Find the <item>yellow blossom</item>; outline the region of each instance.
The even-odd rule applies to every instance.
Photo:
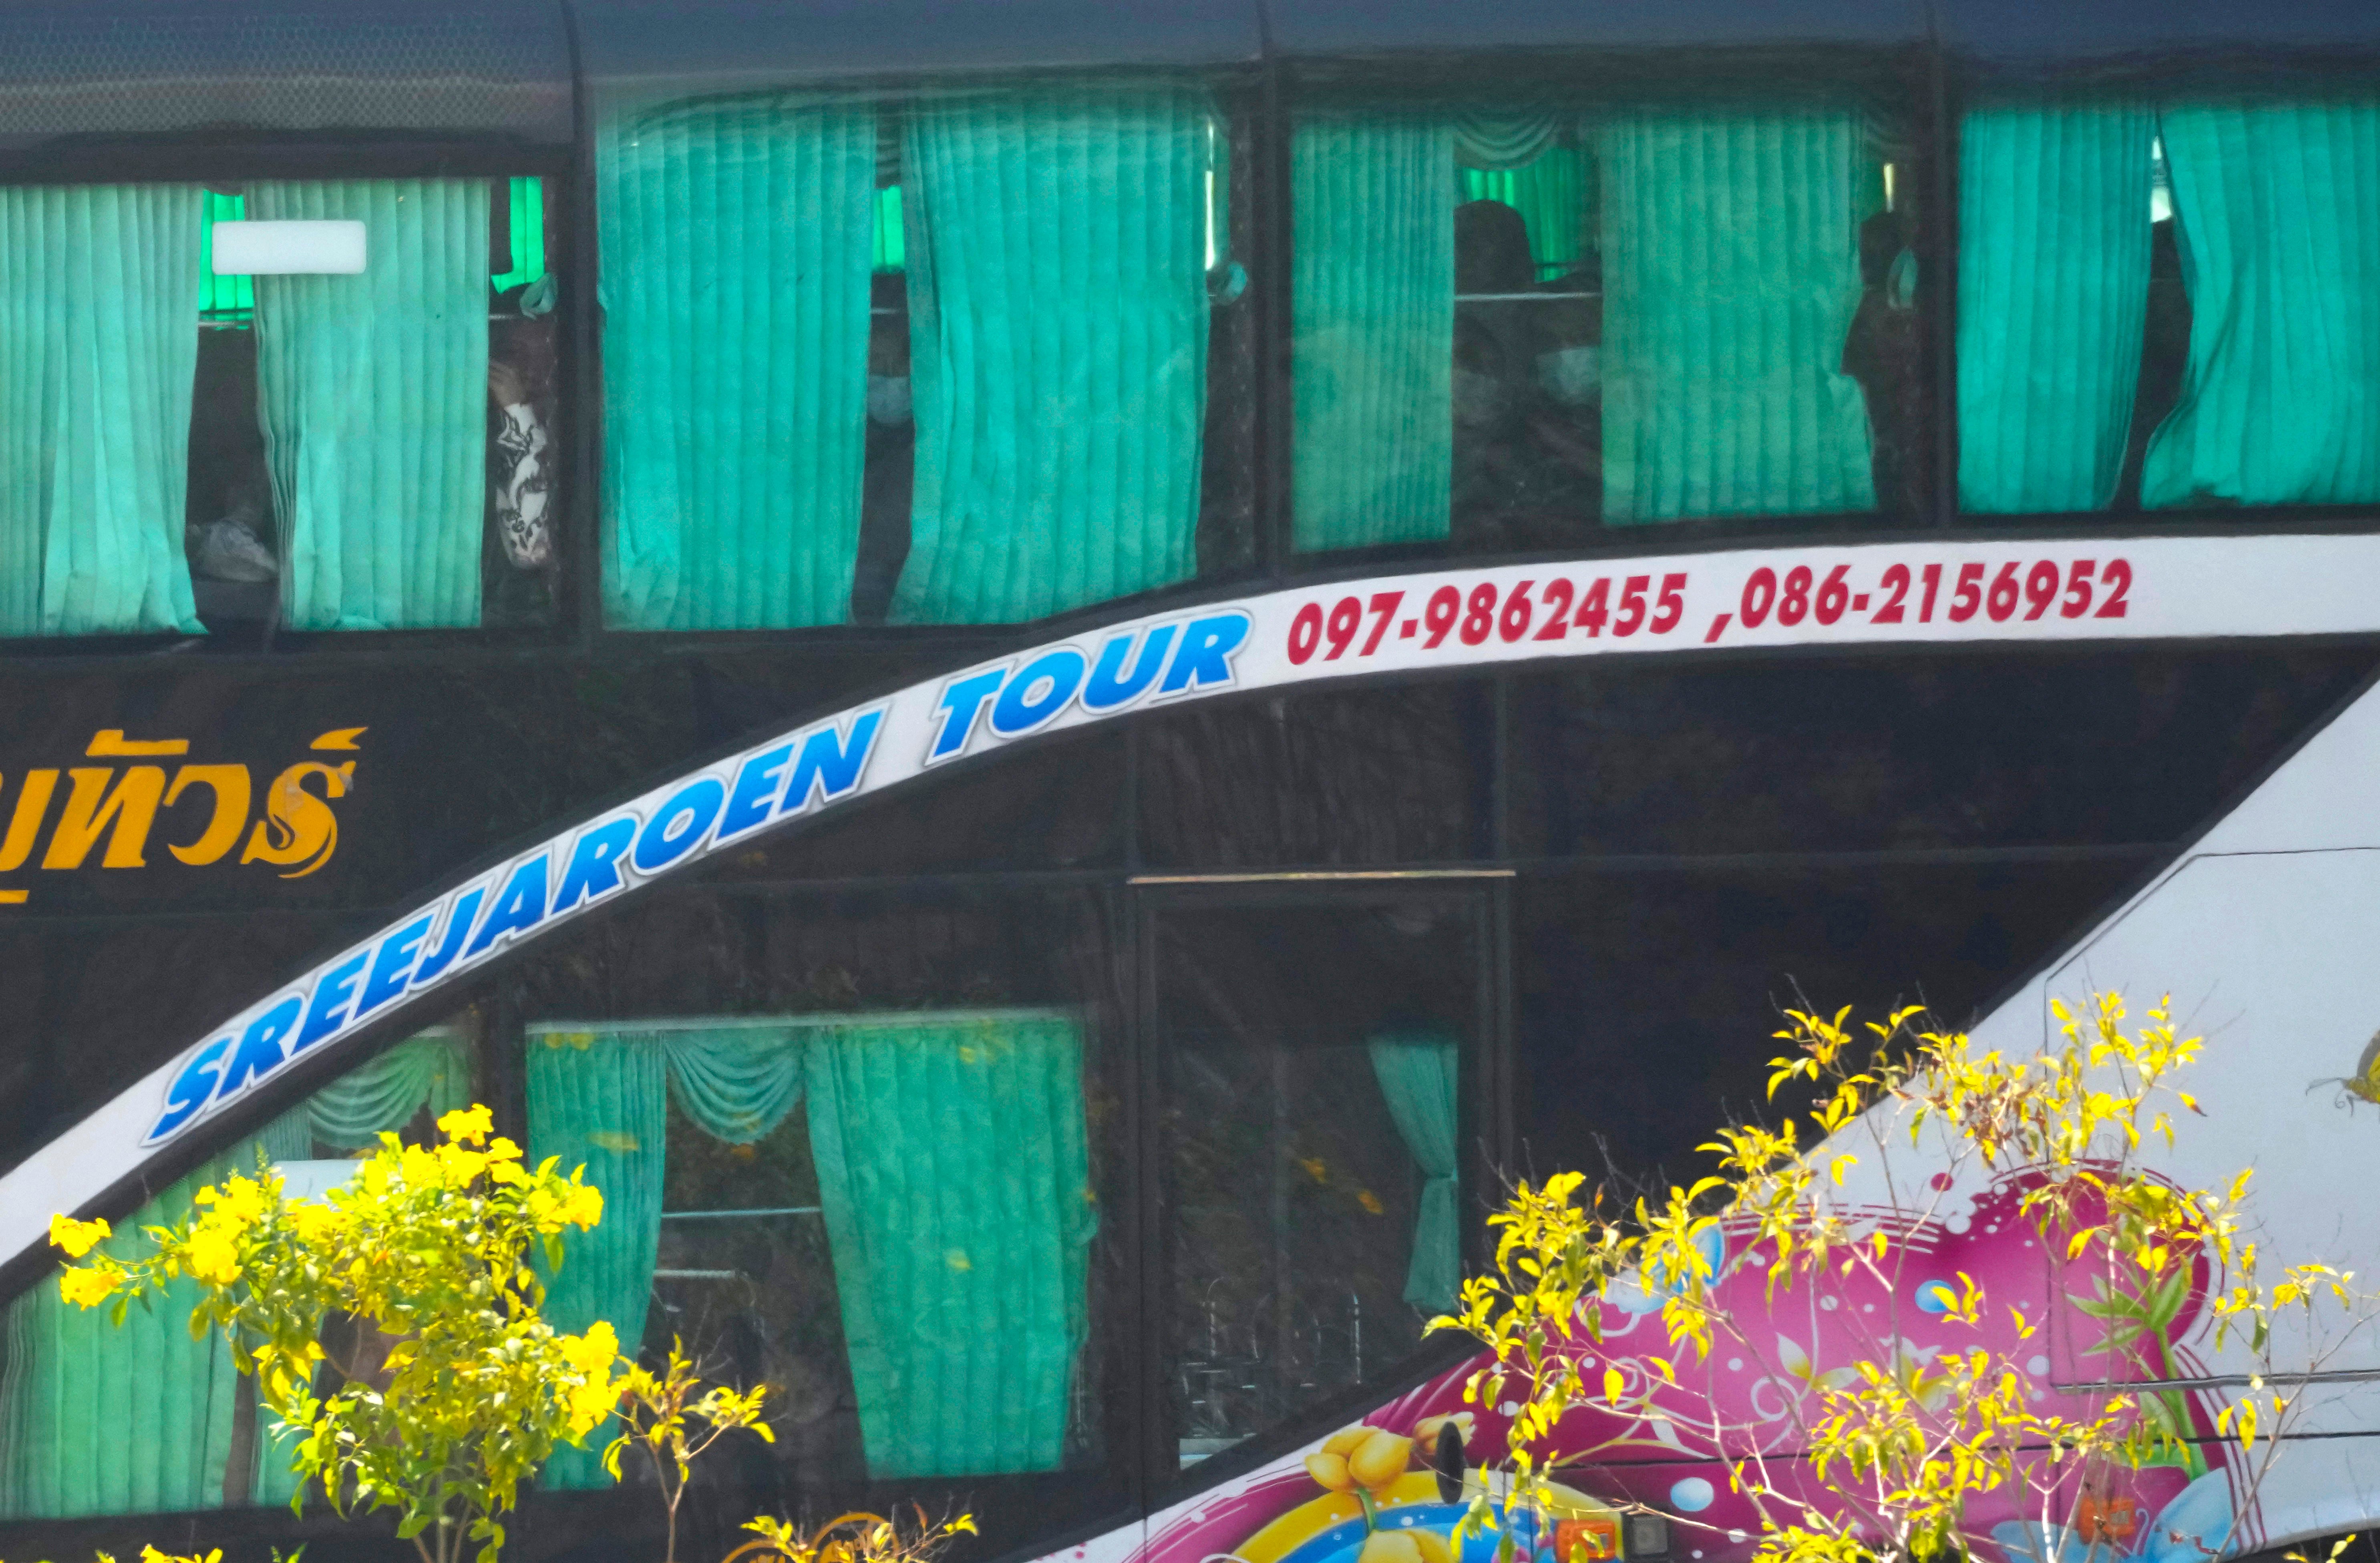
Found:
[[[191,1274],[200,1280],[225,1287],[237,1280],[241,1273],[235,1235],[209,1221],[203,1222],[192,1230],[187,1247],[187,1261]]]
[[[318,1201],[305,1201],[288,1206],[289,1218],[300,1242],[310,1246],[320,1245],[337,1230],[345,1219],[343,1213],[328,1204]]]
[[[101,1241],[111,1235],[111,1228],[103,1219],[86,1222],[75,1220],[63,1215],[53,1215],[50,1225],[50,1241],[71,1257],[80,1259]]]
[[[448,1188],[464,1188],[476,1180],[488,1165],[488,1157],[483,1153],[467,1149],[455,1145],[441,1146],[436,1154],[443,1169],[443,1181]]]
[[[87,1309],[105,1301],[116,1290],[116,1277],[106,1270],[70,1267],[61,1272],[60,1288],[64,1300]]]
[[[484,1143],[492,1130],[492,1116],[490,1109],[484,1105],[476,1105],[449,1112],[437,1119],[437,1128],[450,1140],[458,1144],[479,1145]]]
[[[591,1229],[601,1220],[603,1206],[601,1191],[591,1185],[578,1184],[562,1204],[559,1213],[562,1222],[584,1229]]]

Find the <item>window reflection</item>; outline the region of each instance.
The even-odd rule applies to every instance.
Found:
[[[1386,906],[1173,911],[1160,917],[1158,947],[1170,1268],[1164,1363],[1174,1441],[1184,1467],[1225,1449],[1342,1392],[1394,1375],[1415,1352],[1427,1318],[1453,1305],[1461,1274],[1463,1051],[1476,1032],[1475,927],[1468,903],[1415,900]]]

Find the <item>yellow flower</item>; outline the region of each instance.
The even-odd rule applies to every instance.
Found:
[[[489,1164],[485,1153],[462,1148],[455,1144],[440,1147],[437,1154],[443,1170],[446,1186],[459,1189],[467,1186],[477,1179]]]
[[[75,1220],[63,1215],[53,1215],[50,1224],[50,1242],[72,1257],[81,1258],[101,1241],[111,1235],[111,1229],[104,1219],[85,1222]]]
[[[97,1305],[111,1297],[116,1289],[116,1278],[111,1273],[103,1270],[69,1267],[62,1272],[60,1278],[61,1293],[65,1301],[87,1309]]]
[[[507,1137],[496,1136],[487,1145],[487,1154],[492,1161],[518,1161],[523,1154],[520,1146]]]
[[[245,1227],[261,1218],[266,1211],[267,1192],[261,1184],[246,1177],[235,1175],[219,1188],[201,1190],[196,1197],[198,1202],[214,1204],[218,1217],[238,1227]]]
[[[599,1369],[607,1369],[619,1354],[616,1333],[610,1322],[598,1319],[582,1336],[558,1336],[556,1343],[565,1361],[579,1371],[591,1373]]]
[[[490,1174],[492,1182],[500,1186],[509,1186],[521,1184],[528,1181],[528,1175],[515,1162],[507,1160],[492,1160]]]
[[[214,1225],[211,1219],[193,1230],[188,1244],[187,1262],[191,1274],[202,1281],[220,1286],[228,1286],[238,1278],[241,1273],[235,1234]]]
[[[289,1218],[300,1242],[310,1246],[320,1244],[338,1229],[344,1219],[343,1213],[328,1204],[308,1200],[289,1206]]]
[[[400,1173],[406,1183],[413,1189],[438,1188],[443,1185],[443,1169],[437,1156],[419,1146],[407,1146],[402,1151],[400,1160]]]
[[[448,1112],[437,1120],[437,1128],[451,1141],[460,1144],[479,1145],[484,1143],[493,1129],[492,1110],[484,1105],[475,1105],[469,1108]]]
[[[561,1206],[559,1214],[563,1222],[584,1229],[591,1229],[601,1221],[604,1202],[600,1190],[590,1185],[574,1185],[570,1194]]]

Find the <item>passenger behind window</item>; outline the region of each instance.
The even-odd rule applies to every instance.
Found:
[[[556,528],[559,518],[552,510],[558,452],[551,435],[555,388],[553,344],[550,321],[527,316],[499,320],[493,327],[488,375],[488,427],[489,506],[482,553],[483,622],[492,626],[550,622],[555,608],[559,564]]]
[[[1293,539],[1305,551],[1447,540],[1472,551],[1560,546],[1603,526],[1874,511],[1880,458],[1891,510],[1913,509],[1924,489],[1913,266],[1890,243],[1868,321],[1862,321],[1861,221],[1889,205],[1890,144],[1866,103],[1839,95],[1797,102],[1645,101],[1591,113],[1560,104],[1451,110],[1348,102],[1305,114],[1292,138]],[[1876,452],[1861,376],[1890,425]],[[1474,199],[1450,210],[1448,184]]]
[[[1918,350],[1919,318],[1915,306],[1915,261],[1908,238],[1911,227],[1906,212],[1887,211],[1871,214],[1860,224],[1859,253],[1863,295],[1845,343],[1841,370],[1862,387],[1872,434],[1872,469],[1877,509],[1888,516],[1904,519],[1923,514],[1926,498],[1920,439],[1925,394]]]

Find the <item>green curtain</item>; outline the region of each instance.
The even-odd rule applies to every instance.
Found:
[[[252,188],[248,210],[258,220],[359,220],[366,225],[368,268],[359,275],[267,275],[255,278],[260,409],[282,537],[284,619],[296,629],[384,629],[475,625],[480,622],[481,547],[487,489],[485,449],[488,351],[490,194],[485,180],[346,180],[261,183]]]
[[[906,623],[995,623],[1028,620],[1180,581],[1195,574],[1208,336],[1206,177],[1212,151],[1210,97],[1187,86],[1066,88],[928,101],[911,107],[905,130],[903,188],[917,441],[910,550],[892,600],[892,617]]]
[[[1524,220],[1533,260],[1540,274],[1577,265],[1587,252],[1586,222],[1590,207],[1592,164],[1583,150],[1572,145],[1548,144],[1516,166],[1472,165],[1470,158],[1485,154],[1466,140],[1457,147],[1466,164],[1460,169],[1460,200],[1496,200],[1514,208]]]
[[[606,621],[624,629],[783,628],[844,623],[849,616],[862,504],[877,131],[873,109],[775,95],[607,115],[596,136],[597,224],[602,272],[605,447],[602,538]]]
[[[89,1310],[65,1302],[52,1276],[18,1297],[7,1308],[6,1372],[0,1375],[0,1518],[21,1520],[188,1511],[224,1505],[239,1375],[218,1331],[193,1340],[188,1324],[200,1290],[188,1278],[170,1284],[149,1309],[133,1306],[119,1328],[105,1307]],[[200,1166],[121,1222],[103,1248],[119,1258],[132,1259],[150,1246],[142,1228],[173,1224],[190,1216],[197,1191],[235,1172],[253,1175],[259,1146],[275,1162],[303,1155],[301,1120],[293,1113],[270,1123],[261,1136]]]
[[[2343,97],[2308,102],[2230,101],[2167,105],[2159,116],[2192,316],[2189,354],[2179,403],[2151,441],[2143,474],[2144,506],[2367,503],[2380,496],[2380,98]]]
[[[731,1144],[748,1145],[771,1133],[800,1101],[804,1091],[802,1024],[781,1019],[738,1020],[678,1025],[644,1035],[664,1053],[677,1103],[687,1117],[713,1136]]]
[[[871,1479],[1055,1470],[1063,1455],[1072,1375],[1087,1336],[1087,1248],[1096,1229],[1082,1097],[1082,1039],[1077,1023],[1062,1013],[1003,1012],[972,1015],[901,1015],[829,1024],[808,1052],[809,1125]]]
[[[399,1131],[427,1105],[434,1117],[469,1104],[471,1079],[466,1045],[460,1034],[441,1027],[415,1036],[322,1088],[306,1103],[310,1136],[342,1150],[376,1149],[380,1133]]]
[[[2155,115],[2144,103],[1996,105],[1969,112],[1961,121],[1958,368],[1961,508],[1972,514],[2097,511],[2111,503],[2123,465],[2141,364],[2149,282]]]
[[[1462,1277],[1459,1180],[1458,1050],[1455,1042],[1440,1031],[1382,1035],[1367,1044],[1374,1073],[1400,1134],[1424,1175],[1404,1298],[1415,1306],[1436,1312],[1451,1311],[1459,1300]]]
[[[559,1156],[563,1173],[583,1164],[587,1181],[602,1191],[605,1211],[597,1228],[567,1238],[564,1264],[548,1280],[546,1315],[556,1328],[576,1334],[601,1319],[611,1322],[624,1351],[635,1354],[642,1339],[658,1247],[667,1130],[665,1061],[660,1048],[616,1035],[531,1029],[528,1037],[526,1076],[530,1163]],[[601,1465],[601,1439],[591,1436],[584,1448],[561,1448],[543,1469],[540,1480],[550,1489],[589,1489],[612,1484]]]
[[[195,186],[33,186],[0,188],[0,636],[200,630],[183,544],[190,416],[198,340],[189,296],[198,274],[201,193]]]
[[[1875,505],[1866,415],[1859,385],[1840,370],[1847,333],[1862,294],[1856,246],[1864,194],[1876,181],[1864,115],[1850,108],[1698,106],[1618,113],[1598,127],[1604,310],[1602,356],[1604,521],[1625,526],[1682,517],[1867,511]]]
[[[1293,219],[1293,536],[1296,549],[1313,551],[1441,539],[1449,535],[1452,472],[1453,215],[1445,183],[1454,157],[1454,129],[1444,118],[1320,115],[1296,125],[1291,146]]]

